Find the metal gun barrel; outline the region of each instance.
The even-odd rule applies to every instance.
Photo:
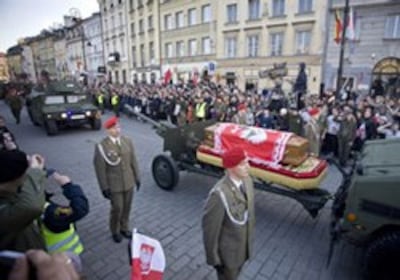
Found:
[[[172,124],[158,122],[143,114],[134,110],[133,107],[128,104],[125,104],[124,106],[125,108],[129,113],[134,115],[148,122],[158,129],[161,130],[163,130],[169,128],[174,128],[177,127]]]

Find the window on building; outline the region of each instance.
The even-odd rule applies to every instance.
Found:
[[[140,47],[140,55],[141,65],[142,67],[145,66],[145,48],[144,44],[141,44]]]
[[[393,39],[396,38],[400,38],[400,15],[391,15],[386,17],[385,32],[385,38]]]
[[[233,23],[237,22],[237,4],[229,4],[231,5],[227,5],[227,23]]]
[[[247,55],[250,57],[257,57],[258,55],[259,35],[251,35],[247,37],[247,51],[248,49]]]
[[[261,14],[260,9],[260,0],[248,0],[248,19],[250,20],[254,20],[259,19]]]
[[[211,41],[210,37],[206,37],[202,38],[202,53],[205,54],[210,54],[211,52]]]
[[[192,56],[196,56],[197,54],[197,41],[196,39],[193,39],[189,40],[189,55]]]
[[[139,33],[143,33],[144,32],[144,28],[143,19],[140,19],[139,22]]]
[[[235,37],[228,37],[226,38],[225,39],[225,57],[228,58],[232,58],[236,57],[237,47],[237,38]]]
[[[154,42],[150,42],[149,45],[149,57],[151,62],[153,62],[154,58],[155,60],[155,55]]]
[[[133,10],[134,9],[133,4],[133,0],[129,0],[129,6],[130,10]]]
[[[183,41],[180,41],[176,42],[176,55],[177,57],[181,57],[184,56],[184,43]]]
[[[194,8],[190,9],[189,8],[188,15],[188,25],[191,26],[197,24],[197,16],[196,9]]]
[[[168,14],[169,15],[165,15],[164,18],[164,26],[165,30],[169,30],[173,29],[172,15]]]
[[[166,43],[165,46],[165,53],[167,58],[169,58],[173,57],[173,48],[172,43]]]
[[[113,30],[116,26],[115,25],[115,18],[113,15],[111,18],[111,27]]]
[[[135,24],[133,23],[131,23],[131,35],[134,36],[135,34]]]
[[[311,32],[309,31],[297,31],[296,34],[296,46],[295,44],[296,50],[296,54],[308,54],[310,50],[311,38]]]
[[[139,0],[137,1],[138,3],[138,8],[144,7],[143,6],[143,0]]]
[[[356,17],[355,20],[354,24],[355,34],[355,40],[360,40],[361,36],[361,30],[362,22],[362,18],[360,17]]]
[[[209,5],[205,5],[203,6],[202,7],[202,23],[207,23],[211,21],[211,6]]]
[[[148,30],[152,30],[153,28],[153,16],[151,15],[149,16],[148,17]]]
[[[270,35],[271,41],[271,56],[280,56],[282,55],[283,45],[283,32],[278,32],[280,33],[274,33]]]
[[[132,57],[133,67],[136,67],[137,63],[136,52],[136,47],[134,46],[132,46]]]
[[[115,39],[114,38],[112,42],[113,46],[113,50],[111,51],[116,52],[117,48],[116,44],[117,46],[117,44]]]
[[[272,5],[272,16],[276,17],[277,16],[283,16],[285,13],[285,0],[273,0]]]
[[[120,40],[121,56],[121,57],[125,57],[125,44],[124,37],[121,37]]]
[[[298,0],[298,13],[307,13],[312,11],[313,0]]]
[[[181,12],[177,12],[175,16],[176,24],[176,28],[180,28],[184,27],[184,15],[182,11]]]
[[[123,24],[123,16],[121,11],[119,14],[119,26],[123,26],[124,22]]]

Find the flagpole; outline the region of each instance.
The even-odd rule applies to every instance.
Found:
[[[344,13],[344,17],[341,40],[341,44],[339,62],[336,85],[336,98],[338,99],[340,95],[340,90],[342,85],[341,82],[343,74],[343,61],[345,48],[346,34],[346,30],[348,26],[349,18],[348,20],[349,8],[349,0],[346,0],[345,4]]]

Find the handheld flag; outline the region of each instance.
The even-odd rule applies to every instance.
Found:
[[[131,246],[132,258],[132,265],[131,280],[162,280],[165,268],[166,262],[164,252],[162,247],[159,241],[142,234],[137,233],[134,229]]]

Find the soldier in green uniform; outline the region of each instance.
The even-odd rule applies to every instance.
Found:
[[[110,200],[111,204],[110,221],[110,230],[114,241],[118,243],[122,241],[121,235],[127,238],[131,238],[131,233],[129,223],[129,219],[133,196],[135,191],[134,186],[139,190],[140,184],[140,176],[137,161],[133,144],[131,140],[121,134],[119,123],[117,117],[112,117],[105,122],[104,126],[107,130],[108,136],[103,139],[100,143],[96,145],[94,157],[94,165],[97,178],[100,188],[104,197]]]
[[[250,257],[251,253],[253,232],[255,223],[254,198],[254,191],[253,184],[249,176],[249,166],[243,149],[236,147],[223,153],[223,167],[227,170],[226,174],[212,189],[209,194],[205,207],[202,222],[203,239],[206,253],[206,257],[207,263],[216,269],[219,280],[234,280],[238,278],[241,269],[246,260]]]
[[[20,117],[23,106],[23,100],[22,102],[21,92],[18,92],[16,88],[14,87],[11,87],[7,96],[7,101],[13,115],[15,119],[17,124],[21,123],[20,122]]]
[[[337,120],[340,124],[340,127],[338,133],[338,150],[340,165],[344,166],[347,164],[353,143],[355,139],[356,135],[357,123],[355,118],[350,107],[346,106],[345,105],[343,114],[339,116]]]
[[[288,115],[289,131],[290,132],[294,133],[297,135],[302,136],[303,134],[303,122],[301,117],[296,107],[295,106],[297,105],[292,105],[290,108]]]

